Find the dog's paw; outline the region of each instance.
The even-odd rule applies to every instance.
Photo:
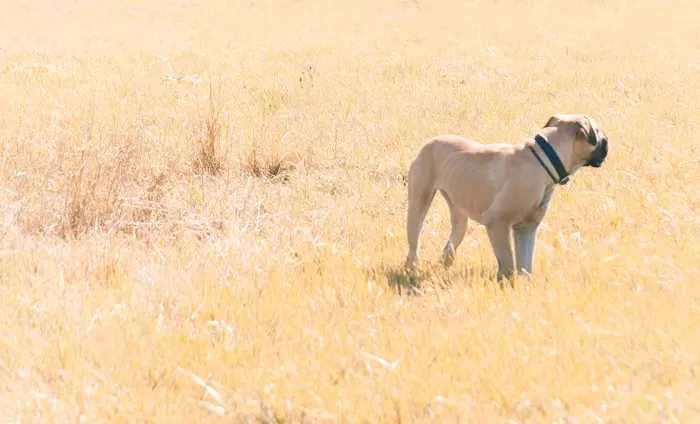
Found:
[[[453,264],[455,260],[455,255],[453,254],[443,254],[442,258],[441,259],[441,264],[446,268],[450,268]]]
[[[441,262],[444,267],[448,268],[452,266],[455,260],[456,256],[456,254],[451,244],[449,244],[443,249],[443,254],[441,258]]]

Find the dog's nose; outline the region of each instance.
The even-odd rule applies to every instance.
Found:
[[[605,159],[608,153],[608,139],[606,138],[604,138],[601,143],[600,149],[601,151],[601,159]]]
[[[604,138],[593,151],[588,161],[587,166],[597,167],[596,168],[601,166],[607,155],[608,151],[608,142],[607,138]]]

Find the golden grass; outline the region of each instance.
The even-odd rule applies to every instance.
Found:
[[[696,422],[700,417],[700,215],[700,94],[700,7],[696,1],[459,1],[455,0],[363,1],[143,2],[0,0],[0,420],[26,422],[506,422]],[[421,238],[422,274],[418,290],[407,290],[404,271],[406,170],[425,137],[452,132],[485,142],[519,142],[557,112],[584,113],[595,117],[611,138],[612,152],[601,170],[584,169],[556,193],[538,240],[534,277],[503,291],[494,282],[496,265],[482,227],[472,226],[451,270],[436,265],[450,228],[444,201],[437,199]]]

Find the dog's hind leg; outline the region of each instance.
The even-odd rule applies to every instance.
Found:
[[[418,261],[418,243],[421,230],[426,216],[435,196],[436,191],[432,186],[432,181],[426,173],[418,176],[416,167],[420,167],[420,163],[414,163],[409,171],[408,186],[408,201],[407,224],[408,254],[406,260],[406,264],[412,266]]]
[[[436,191],[427,191],[409,197],[409,201],[407,219],[407,233],[409,249],[406,264],[415,264],[418,260],[418,243],[420,234],[425,218],[435,196]]]
[[[452,265],[456,255],[456,251],[464,239],[468,225],[468,216],[458,209],[456,205],[452,201],[444,190],[440,190],[449,208],[451,225],[451,232],[450,237],[443,251],[443,263],[447,266]]]

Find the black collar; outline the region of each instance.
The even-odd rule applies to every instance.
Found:
[[[533,154],[540,164],[547,172],[555,183],[558,184],[563,185],[567,183],[569,179],[569,175],[557,154],[553,148],[540,134],[534,136],[534,139],[539,146],[543,151],[556,171],[560,179],[556,178],[545,164],[532,146],[528,146]]]

